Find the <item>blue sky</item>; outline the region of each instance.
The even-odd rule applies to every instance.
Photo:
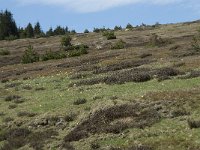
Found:
[[[51,27],[55,27],[58,25],[64,26],[68,26],[70,29],[74,29],[80,32],[87,28],[87,29],[91,30],[95,27],[107,27],[112,28],[116,25],[126,26],[127,23],[130,23],[134,25],[138,25],[142,23],[149,24],[154,24],[155,22],[164,23],[174,23],[179,22],[190,21],[200,19],[200,4],[199,0],[0,0],[0,10],[9,9],[14,15],[17,25],[24,27],[30,22],[33,24],[39,21],[41,25],[43,30],[45,31]]]

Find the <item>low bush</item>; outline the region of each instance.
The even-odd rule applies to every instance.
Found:
[[[120,40],[118,41],[112,45],[111,44],[111,49],[121,49],[125,48],[125,44],[127,43],[122,40]]]
[[[156,34],[152,34],[149,39],[149,46],[155,47],[153,46],[159,46],[159,47],[169,43],[171,43],[171,41],[165,39],[165,40],[161,38],[161,37]]]
[[[11,96],[7,96],[5,99],[5,101],[11,101],[16,100],[21,98],[21,96],[15,95],[9,95]]]
[[[41,58],[43,62],[44,61],[55,59],[60,59],[68,57],[67,56],[66,52],[62,51],[53,52],[51,50],[49,51],[45,51],[47,52],[43,55],[42,56]]]
[[[188,119],[188,121],[187,121],[190,128],[191,129],[196,128],[200,128],[200,120]]]
[[[30,44],[27,48],[27,49],[24,53],[22,57],[22,63],[27,64],[27,63],[31,63],[39,61],[40,58],[38,53],[35,51],[34,50],[32,46]]]
[[[69,51],[68,56],[71,57],[82,56],[80,55],[88,54],[88,52],[86,48],[83,47],[77,50],[75,50]]]
[[[70,36],[69,35],[65,35],[67,36],[62,37],[61,41],[61,45],[65,47],[71,46],[71,40],[72,40]]]
[[[17,114],[18,117],[33,117],[37,115],[34,113],[23,111],[19,112]]]
[[[0,51],[0,55],[3,55],[1,56],[6,55],[10,55],[10,51],[6,50],[8,49],[2,49],[1,47]]]
[[[79,105],[84,104],[88,101],[87,100],[83,98],[80,98],[76,100],[72,103],[75,105]]]
[[[116,39],[116,36],[113,31],[105,31],[103,32],[103,36],[104,36],[108,39],[106,40]]]
[[[192,41],[192,45],[191,43],[193,50],[195,50],[196,52],[200,52],[200,36],[194,36]]]
[[[12,104],[8,106],[8,109],[14,109],[18,106],[16,104]]]
[[[64,120],[68,122],[74,121],[76,117],[76,114],[72,113],[64,116]]]

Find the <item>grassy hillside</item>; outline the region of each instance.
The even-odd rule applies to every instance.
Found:
[[[192,46],[193,38],[199,35],[200,23],[198,22],[161,25],[157,27],[139,27],[129,31],[118,31],[114,33],[118,39],[108,40],[100,33],[77,34],[72,36],[72,43],[77,44],[81,43],[89,46],[88,54],[77,57],[68,58],[56,60],[42,61],[29,64],[21,64],[21,58],[27,46],[31,44],[39,54],[43,54],[50,49],[55,52],[61,50],[60,41],[61,37],[55,37],[32,39],[23,39],[12,41],[0,41],[0,49],[5,49],[11,53],[0,57],[0,150],[7,150],[16,149],[27,150],[31,149],[41,150],[52,149],[50,150],[64,149],[71,150],[75,149],[80,150],[100,149],[105,150],[193,150],[200,149],[200,116],[200,51]],[[112,46],[121,39],[125,42],[125,47],[121,49],[111,49]]]

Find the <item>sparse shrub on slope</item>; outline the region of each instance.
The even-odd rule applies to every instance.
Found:
[[[1,47],[0,51],[0,55],[9,55],[10,53],[11,52],[6,49],[2,49]]]
[[[192,46],[193,50],[197,51],[195,52],[200,52],[200,35],[196,36],[194,36],[192,42]]]
[[[152,47],[157,46],[163,46],[163,45],[171,43],[171,41],[162,39],[161,37],[156,34],[152,34],[150,37],[149,42],[149,46],[154,46]]]
[[[30,45],[29,45],[26,51],[25,51],[23,56],[22,57],[22,63],[27,64],[27,63],[31,63],[39,61],[39,54],[38,53],[34,51],[33,47]]]
[[[125,48],[125,44],[127,43],[122,40],[120,40],[118,41],[112,45],[111,44],[111,49],[121,49]]]
[[[62,37],[61,41],[61,45],[64,47],[67,47],[72,45],[71,42],[72,39],[71,38],[68,34],[67,36]]]
[[[68,57],[67,56],[67,54],[63,51],[53,52],[50,50],[51,51],[47,51],[44,55],[43,54],[41,58],[43,62],[44,61],[55,59],[60,59]]]
[[[116,39],[116,36],[113,31],[105,31],[103,32],[103,36],[104,36],[108,39],[106,40]]]

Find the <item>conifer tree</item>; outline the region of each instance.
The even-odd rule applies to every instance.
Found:
[[[26,36],[27,38],[31,38],[34,37],[34,30],[31,23],[29,23],[26,28],[25,30]]]
[[[7,10],[3,11],[5,12],[1,11],[0,14],[0,40],[2,40],[8,37],[15,36],[13,37],[18,37],[18,31],[15,21],[14,21],[12,13]]]
[[[34,35],[36,36],[40,36],[42,33],[41,27],[39,22],[38,21],[34,27]]]

